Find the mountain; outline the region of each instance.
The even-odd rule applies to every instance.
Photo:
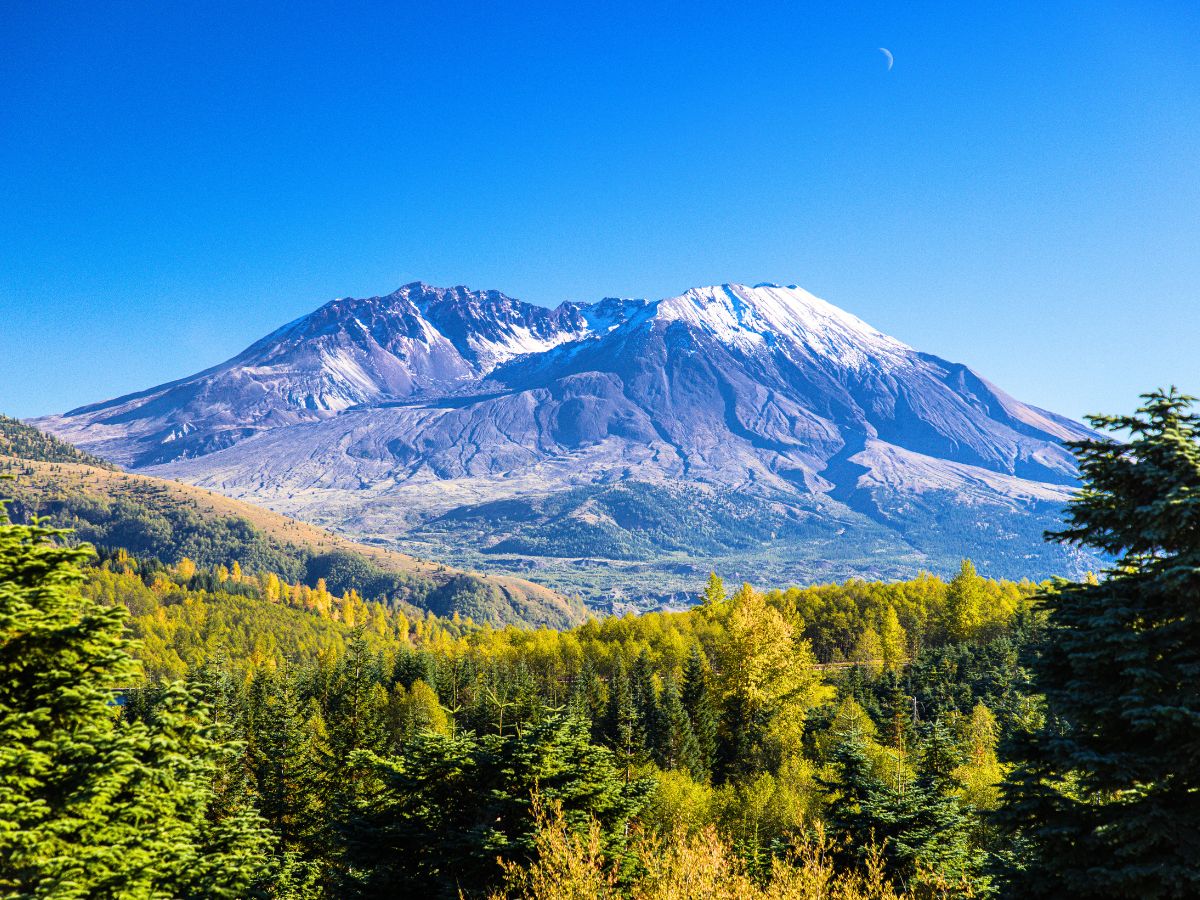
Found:
[[[123,549],[137,556],[174,564],[186,557],[203,566],[238,565],[251,574],[274,572],[287,581],[314,585],[322,577],[338,595],[352,588],[368,599],[385,600],[406,609],[428,610],[447,617],[457,613],[497,625],[566,627],[581,622],[586,614],[579,602],[523,579],[463,571],[373,545],[357,543],[304,522],[189,485],[65,459],[64,445],[33,429],[7,420],[4,433],[15,439],[0,447],[0,475],[11,475],[13,479],[0,482],[0,497],[8,501],[8,514],[19,522],[38,515],[46,524],[73,529],[77,538],[110,550]],[[47,460],[43,442],[54,442],[59,448]]]
[[[475,566],[528,573],[593,596],[661,597],[689,586],[712,566],[735,577],[769,581],[901,576],[923,568],[944,573],[968,555],[988,574],[1015,578],[1077,573],[1096,561],[1041,541],[1075,486],[1075,463],[1061,443],[1089,433],[1076,422],[1016,401],[967,367],[916,350],[796,286],[720,284],[658,301],[612,299],[545,309],[496,293],[410,284],[385,297],[337,300],[265,337],[225,364],[151,390],[39,420],[39,426],[126,467],[202,485],[344,531]]]

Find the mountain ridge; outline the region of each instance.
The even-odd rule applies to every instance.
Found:
[[[500,293],[413,283],[382,297],[334,300],[261,339],[224,364],[144,392],[39,420],[39,424],[88,450],[144,472],[180,479],[270,505],[351,533],[500,567],[529,562],[495,548],[537,546],[546,567],[561,575],[566,550],[528,523],[497,521],[494,528],[469,510],[504,501],[604,492],[617,482],[645,485],[645,496],[676,484],[703,507],[707,497],[736,496],[771,519],[778,507],[792,523],[825,522],[825,532],[859,548],[842,573],[908,574],[918,567],[947,571],[962,541],[947,530],[966,504],[976,506],[982,569],[1007,576],[1072,574],[1093,561],[1039,546],[1040,530],[1051,525],[1075,484],[1074,461],[1061,442],[1089,434],[1077,422],[1017,401],[968,367],[917,350],[797,286],[717,284],[659,300],[615,299],[538,308]],[[564,533],[605,533],[602,545],[641,547],[650,570],[662,564],[658,525],[635,517],[622,525],[595,516],[584,504],[569,517]],[[829,576],[823,541],[772,540],[772,563],[757,562],[748,574],[767,577]],[[448,521],[476,522],[470,550],[455,550],[453,536],[440,531]]]

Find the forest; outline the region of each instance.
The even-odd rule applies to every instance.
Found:
[[[366,585],[253,563],[148,557],[118,546],[96,551],[37,519],[0,524],[0,895],[17,897],[540,898],[685,898],[1186,897],[1200,894],[1200,620],[1200,426],[1189,397],[1151,393],[1134,416],[1096,418],[1092,425],[1129,436],[1074,444],[1084,484],[1054,538],[1100,550],[1113,565],[1081,581],[1012,582],[983,579],[968,560],[948,581],[926,573],[897,584],[857,581],[803,587],[727,585],[713,573],[690,611],[592,619],[570,629],[503,627],[386,602]]]
[[[90,543],[102,558],[116,553],[137,557],[141,566],[194,565],[216,573],[233,568],[275,577],[295,591],[323,584],[340,596],[350,591],[416,616],[427,610],[446,617],[467,616],[481,622],[563,627],[583,619],[583,606],[577,599],[542,590],[526,591],[503,582],[397,554],[370,555],[376,548],[341,540],[319,529],[302,530],[297,522],[243,504],[232,506],[233,512],[208,507],[206,499],[215,496],[195,489],[190,495],[173,482],[122,473],[37,429],[0,416],[0,476],[11,475],[6,492],[9,519],[19,524],[35,520],[68,531],[62,539],[71,544]],[[261,514],[257,524],[239,513]]]

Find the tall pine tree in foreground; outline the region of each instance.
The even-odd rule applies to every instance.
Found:
[[[210,721],[183,685],[167,686],[139,720],[123,719],[113,701],[115,688],[129,686],[137,674],[123,635],[124,607],[105,607],[80,595],[80,565],[90,551],[63,547],[54,540],[63,533],[37,526],[10,525],[0,504],[0,896],[68,898],[248,897],[265,863],[271,840],[256,812],[224,789],[220,779],[227,756],[220,726]]]
[[[1144,395],[1145,404],[1131,417],[1092,417],[1093,427],[1129,434],[1127,443],[1098,439],[1073,443],[1085,485],[1069,508],[1065,529],[1051,537],[1101,550],[1117,561],[1105,577],[1057,587],[1043,598],[1049,617],[1047,636],[1029,665],[1047,702],[1047,724],[1015,747],[1019,765],[1004,786],[1003,822],[1021,841],[1005,876],[1012,897],[1175,898],[1200,896],[1200,444],[1200,418],[1189,412],[1193,399],[1172,391]]]

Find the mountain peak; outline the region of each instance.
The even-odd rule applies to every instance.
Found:
[[[1044,549],[1039,538],[1075,485],[1075,463],[1060,441],[1088,434],[1082,427],[1009,398],[969,369],[912,349],[796,285],[726,283],[695,288],[655,301],[614,299],[544,308],[489,291],[412,282],[383,297],[336,300],[274,332],[226,363],[172,383],[42,421],[48,430],[132,468],[160,472],[380,535],[434,542],[454,530],[482,555],[576,559],[642,560],[658,578],[678,578],[659,564],[685,547],[697,549],[697,567],[727,553],[731,569],[760,574],[786,557],[795,579],[955,567],[966,533],[978,539],[980,562],[992,572],[1049,575],[1071,562]],[[716,543],[695,545],[699,535],[720,535]]]
[[[721,342],[745,350],[770,346],[789,345],[854,368],[861,368],[873,359],[883,362],[912,351],[907,345],[881,332],[850,313],[794,285],[783,287],[767,282],[751,287],[737,282],[694,288],[677,297],[660,301],[658,316],[663,319],[684,321],[708,333]]]

